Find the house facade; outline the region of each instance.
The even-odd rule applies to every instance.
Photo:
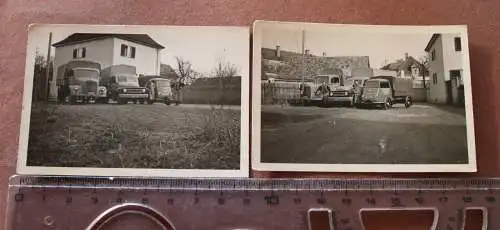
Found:
[[[54,69],[57,70],[62,66],[71,61],[89,61],[99,63],[102,70],[112,66],[119,65],[127,65],[135,67],[137,75],[159,75],[161,66],[160,52],[164,47],[159,44],[146,34],[111,34],[89,33],[74,33],[64,39],[53,44],[55,48]],[[50,89],[50,96],[53,98],[57,97],[57,83],[59,80],[57,71],[54,71]]]
[[[54,61],[55,69],[71,60],[86,60],[100,63],[102,69],[106,68],[113,65],[127,65],[136,66],[137,74],[150,75],[160,75],[160,52],[164,47],[157,43],[147,35],[143,34],[87,34],[77,33],[69,36],[65,39],[54,44],[55,50],[55,57]]]
[[[459,105],[464,105],[463,67],[462,58],[463,58],[462,45],[462,41],[459,34],[433,34],[424,50],[430,54],[430,62],[429,67],[430,77],[428,101],[435,103]]]

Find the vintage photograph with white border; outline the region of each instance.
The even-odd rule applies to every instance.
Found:
[[[26,66],[17,168],[18,174],[55,175],[181,177],[249,177],[249,169],[250,61],[250,27],[130,25],[32,24],[28,29]]]
[[[467,25],[412,26],[398,25],[358,25],[267,21],[256,21],[253,26],[252,95],[252,138],[251,143],[252,169],[259,171],[357,172],[477,172]]]

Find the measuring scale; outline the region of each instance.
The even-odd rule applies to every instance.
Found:
[[[124,178],[46,177],[15,176],[10,179],[6,230],[44,229],[85,229],[89,230],[104,229],[160,229],[172,230],[201,229],[217,230],[240,229],[288,229],[316,229],[311,220],[318,218],[326,219],[330,229],[341,230],[352,230],[365,229],[361,220],[361,213],[376,210],[432,210],[435,218],[432,229],[445,230],[463,230],[466,210],[477,210],[482,212],[484,229],[500,229],[500,218],[492,218],[500,216],[500,179],[323,179],[202,179]]]

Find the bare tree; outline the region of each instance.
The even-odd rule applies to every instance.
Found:
[[[218,61],[217,65],[216,66],[213,71],[213,76],[218,79],[221,92],[220,104],[221,108],[224,105],[225,101],[225,96],[227,88],[227,84],[231,82],[232,77],[236,76],[238,72],[238,70],[236,66],[228,62],[224,61]]]
[[[175,73],[178,77],[177,81],[178,85],[177,88],[179,89],[183,86],[189,84],[194,80],[196,76],[196,72],[192,66],[191,62],[180,57],[175,57],[177,65],[175,70],[174,68]]]
[[[430,53],[426,53],[428,54],[422,56],[419,58],[419,62],[421,63],[423,67],[421,71],[422,72],[423,84],[424,89],[427,88],[426,85],[425,77],[429,75],[428,73],[429,67],[430,69],[430,64],[431,58]]]

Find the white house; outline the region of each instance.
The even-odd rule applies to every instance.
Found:
[[[462,40],[459,34],[433,34],[424,51],[429,52],[430,58],[429,71],[430,79],[428,101],[435,103],[442,103],[459,105],[464,103],[463,78],[463,65],[462,60],[463,55],[462,48]]]
[[[55,68],[72,60],[85,60],[94,61],[100,63],[103,69],[112,65],[118,65],[123,64],[135,66],[137,70],[137,74],[152,75],[160,75],[160,52],[164,47],[159,44],[146,34],[106,34],[84,33],[75,33],[60,41],[53,44],[55,48],[55,61],[54,59]]]

